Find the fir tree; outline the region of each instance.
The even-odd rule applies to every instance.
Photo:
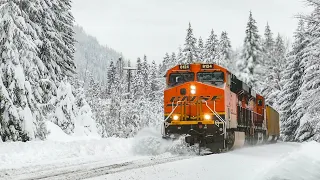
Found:
[[[150,83],[150,76],[149,78],[150,69],[147,59],[146,55],[144,55],[144,60],[142,66],[143,67],[142,72],[143,79],[144,89],[145,94],[148,95],[151,93],[150,90],[151,92],[150,88],[151,90]]]
[[[204,62],[205,50],[202,38],[200,36],[198,43],[198,53],[199,61]]]
[[[320,2],[312,0],[307,0],[314,8],[313,12],[308,16],[306,17],[308,24],[305,36],[309,41],[306,46],[302,51],[302,58],[301,62],[303,69],[303,73],[301,81],[301,88],[300,86],[301,95],[298,97],[295,108],[298,112],[298,118],[300,118],[300,125],[297,130],[295,138],[300,141],[313,140],[320,141],[320,122],[317,116],[319,116],[319,105],[316,103],[319,103],[320,87],[320,64],[319,59],[320,55],[319,51],[320,45],[320,37],[319,33],[320,29]]]
[[[246,32],[245,30],[246,34],[244,41],[244,45],[241,57],[241,61],[238,64],[238,68],[240,72],[239,78],[243,80],[245,82],[250,86],[255,88],[260,86],[258,84],[262,73],[261,60],[261,51],[260,40],[260,36],[258,33],[258,29],[256,25],[256,21],[253,19],[251,11],[250,12],[249,19],[247,25]]]
[[[175,52],[172,52],[170,60],[170,64],[169,68],[171,68],[177,65],[177,58]]]
[[[306,46],[307,41],[306,40],[304,22],[301,18],[299,21],[298,27],[294,35],[295,41],[294,41],[292,50],[289,54],[288,61],[281,80],[281,83],[284,84],[282,90],[279,95],[279,100],[277,103],[279,107],[281,114],[281,135],[283,140],[288,141],[292,141],[295,139],[294,135],[298,127],[299,127],[301,115],[300,110],[297,106],[297,99],[300,95],[299,89],[301,85],[301,81],[303,73],[303,68],[301,62],[303,53],[303,50]]]
[[[108,71],[108,77],[107,81],[108,85],[107,90],[107,96],[110,96],[112,92],[112,87],[113,87],[115,82],[116,68],[114,65],[114,62],[112,61],[111,60],[110,65]]]
[[[282,89],[281,79],[282,75],[282,71],[285,67],[286,59],[287,59],[286,55],[285,51],[286,52],[283,40],[279,34],[278,35],[274,47],[272,59],[269,59],[270,62],[267,64],[265,64],[265,66],[268,70],[268,74],[267,72],[265,76],[265,81],[261,84],[263,84],[262,93],[265,97],[268,104],[277,108],[276,104],[275,103],[278,99],[278,95]]]
[[[35,31],[38,27],[29,15],[29,10],[21,8],[20,3],[12,0],[8,0],[0,5],[0,32],[2,33],[0,36],[0,52],[2,53],[0,59],[1,62],[0,67],[0,95],[2,98],[1,106],[5,116],[3,117],[1,122],[2,138],[5,141],[22,141],[31,140],[38,137],[40,138],[44,138],[43,132],[46,130],[42,129],[43,115],[37,104],[43,102],[43,88],[41,79],[46,72],[46,68],[37,55],[37,42],[39,42],[38,35],[39,31]],[[31,8],[36,6],[32,0],[26,6]],[[39,13],[36,9],[34,13]]]
[[[263,47],[264,51],[268,53],[269,51],[269,53],[273,51],[274,47],[274,43],[275,43],[273,38],[273,34],[268,23],[267,24],[265,28],[264,39],[263,43]]]
[[[205,47],[204,54],[205,62],[208,63],[215,63],[216,58],[218,51],[218,46],[219,42],[217,38],[217,36],[213,30],[211,30],[211,33],[209,37],[206,42]]]
[[[227,32],[223,31],[221,34],[220,41],[218,47],[217,62],[219,64],[227,68],[229,68],[231,65],[231,51],[232,51],[231,47],[231,43],[228,37]]]
[[[185,40],[184,48],[182,52],[183,55],[182,56],[180,60],[179,58],[179,63],[188,64],[186,63],[191,63],[195,62],[199,60],[198,57],[198,51],[196,45],[197,41],[193,34],[193,30],[191,26],[191,23],[189,23],[189,26],[187,30],[187,34]]]
[[[137,58],[137,62],[136,65],[137,69],[132,86],[133,86],[133,94],[135,99],[137,100],[144,96],[144,86],[142,70],[142,63],[140,58]]]

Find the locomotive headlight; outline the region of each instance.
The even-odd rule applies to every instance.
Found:
[[[196,94],[196,86],[195,85],[191,85],[190,87],[191,91],[190,90],[191,94],[194,94],[192,95]]]
[[[204,117],[205,120],[211,120],[211,116],[209,114],[205,114]]]
[[[179,116],[178,115],[174,115],[173,118],[173,120],[178,120],[179,118]]]

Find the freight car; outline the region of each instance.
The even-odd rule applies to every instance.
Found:
[[[217,153],[244,146],[246,144],[254,145],[277,141],[280,133],[279,126],[279,113],[270,106],[265,103],[265,98],[245,83],[240,80],[233,74],[225,68],[216,64],[209,64],[195,63],[189,64],[177,65],[168,70],[165,75],[167,88],[164,91],[164,121],[162,131],[162,138],[176,138],[182,135],[185,136],[185,140],[189,145],[199,144],[199,147],[209,148],[213,153]]]

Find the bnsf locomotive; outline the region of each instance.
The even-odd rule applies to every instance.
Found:
[[[269,142],[276,142],[280,134],[279,123],[279,113],[271,107],[265,104],[264,97],[256,93],[253,89],[243,82],[239,80],[236,76],[226,69],[216,64],[206,64],[196,63],[190,64],[178,65],[168,70],[165,76],[166,80],[167,86],[164,92],[164,120],[162,132],[163,138],[176,138],[182,135],[185,135],[185,140],[188,144],[192,145],[196,143],[203,147],[209,148],[213,153],[225,151],[248,144],[254,145]]]

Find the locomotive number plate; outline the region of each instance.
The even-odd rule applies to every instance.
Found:
[[[212,64],[202,64],[202,69],[213,69],[214,67],[214,65]]]
[[[181,65],[180,64],[179,69],[183,70],[187,69],[190,69],[190,66],[188,65]]]

